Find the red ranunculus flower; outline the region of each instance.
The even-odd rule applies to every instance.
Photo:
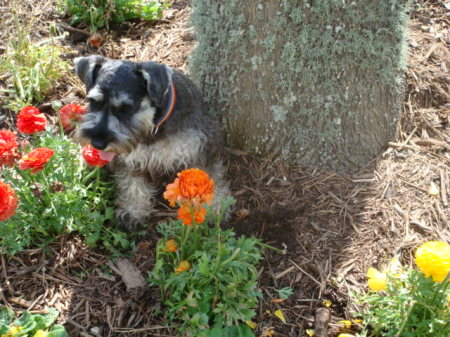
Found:
[[[15,161],[18,157],[17,149],[18,145],[15,133],[9,130],[0,130],[0,166],[13,166]]]
[[[63,128],[66,130],[70,130],[73,129],[76,125],[76,123],[82,120],[84,114],[86,113],[87,109],[79,105],[75,104],[67,104],[60,109],[60,116]]]
[[[20,159],[19,164],[19,169],[23,170],[30,169],[32,174],[35,174],[42,170],[47,163],[53,155],[54,151],[48,148],[43,147],[41,148],[37,148],[26,154]]]
[[[17,120],[17,127],[20,132],[28,134],[33,134],[37,132],[45,130],[46,125],[47,121],[45,115],[39,111],[36,107],[32,106],[27,106],[20,111]]]
[[[90,145],[85,145],[82,150],[82,154],[85,160],[89,165],[97,167],[101,167],[109,163],[112,158],[109,160],[102,159],[101,152]]]
[[[18,198],[14,192],[9,185],[4,183],[0,181],[0,221],[6,220],[13,216],[17,207]]]

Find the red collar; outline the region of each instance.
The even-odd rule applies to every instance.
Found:
[[[152,133],[155,135],[158,131],[159,127],[165,122],[167,121],[173,112],[176,104],[176,90],[173,82],[172,80],[167,93],[168,99],[168,103],[166,104],[166,108],[164,112],[158,119],[155,123]]]

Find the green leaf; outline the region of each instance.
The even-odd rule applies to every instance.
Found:
[[[47,336],[48,337],[68,337],[68,333],[67,333],[62,325],[54,325],[52,329],[49,332]]]
[[[276,291],[281,299],[286,299],[293,295],[294,292],[292,288],[288,287],[285,287],[281,289],[276,289]]]
[[[43,314],[44,326],[43,328],[39,327],[39,329],[43,329],[44,330],[50,327],[56,320],[59,315],[59,311],[53,308],[49,308],[51,309],[48,309],[48,313],[44,315]]]
[[[95,246],[100,237],[100,233],[101,232],[97,231],[88,236],[86,240],[86,244],[90,246],[91,247]]]
[[[207,330],[206,335],[206,337],[224,337],[224,333],[221,327],[217,325],[211,329]]]
[[[15,315],[13,311],[6,307],[2,307],[0,311],[0,325],[9,325],[10,323],[13,319]]]

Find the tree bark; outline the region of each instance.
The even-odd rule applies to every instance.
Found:
[[[403,99],[403,75],[406,68],[406,45],[405,41],[408,5],[408,0],[352,0],[301,0],[244,1],[192,0],[193,11],[192,18],[197,35],[198,45],[192,57],[190,73],[202,89],[210,111],[219,115],[223,123],[228,144],[270,159],[278,158],[293,164],[339,170],[355,169],[365,165],[383,150],[389,141],[395,138]]]

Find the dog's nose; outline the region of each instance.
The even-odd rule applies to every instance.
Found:
[[[103,150],[107,147],[108,143],[103,139],[92,139],[91,142],[92,146],[98,150]]]

